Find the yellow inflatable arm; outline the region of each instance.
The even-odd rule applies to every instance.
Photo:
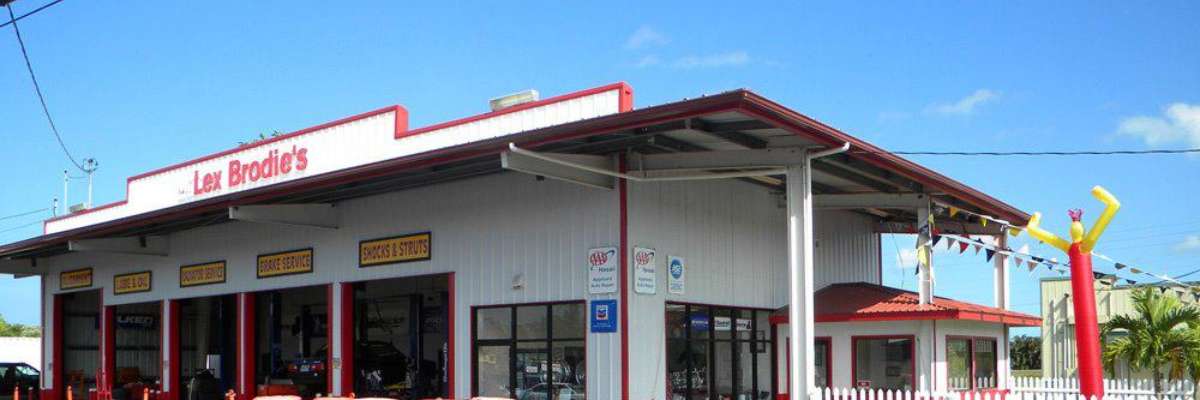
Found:
[[[1093,250],[1099,238],[1119,209],[1121,205],[1119,201],[1110,193],[1100,186],[1095,186],[1091,191],[1093,196],[1106,205],[1106,207],[1087,234],[1081,244],[1081,250],[1086,253]]]
[[[1070,243],[1063,239],[1041,228],[1040,227],[1041,212],[1036,212],[1030,219],[1026,228],[1030,235],[1065,252],[1069,251]]]

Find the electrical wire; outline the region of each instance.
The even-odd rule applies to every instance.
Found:
[[[1097,155],[1132,155],[1200,153],[1200,148],[1186,148],[1184,149],[1158,149],[1136,150],[1116,150],[1104,151],[1094,150],[1072,151],[1013,151],[1009,152],[989,151],[972,152],[964,151],[881,151],[851,150],[850,153],[864,154],[922,155],[937,156],[1074,156]]]
[[[80,164],[73,156],[68,149],[59,132],[49,110],[43,94],[33,69],[28,53],[18,26],[17,20],[10,4],[6,6],[10,15],[10,20],[9,24],[12,25],[16,37],[30,77],[39,100],[45,116],[55,137],[63,152],[74,166],[85,173],[89,171]]]
[[[0,216],[0,220],[5,220],[18,217],[29,215],[49,210],[48,206],[47,208],[43,208],[16,214],[4,216]]]
[[[25,224],[2,230],[0,230],[0,233],[5,233],[32,226],[36,224],[43,223],[43,221],[39,219],[39,220],[32,221]]]
[[[53,1],[33,10],[22,15],[18,17],[13,18],[13,20],[8,22],[0,23],[0,28],[7,26],[15,22],[37,13],[43,10],[61,2],[63,0],[55,0]]]

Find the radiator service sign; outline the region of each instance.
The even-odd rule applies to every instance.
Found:
[[[220,261],[200,264],[181,266],[179,276],[179,287],[186,287],[222,283],[226,282],[226,265],[225,261]]]
[[[589,294],[595,294],[612,293],[617,292],[618,287],[617,276],[619,261],[617,256],[618,252],[616,247],[591,248],[588,252],[587,262],[589,270],[588,274],[589,280]]]

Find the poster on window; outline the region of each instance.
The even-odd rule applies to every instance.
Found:
[[[685,288],[685,277],[686,273],[685,262],[682,257],[674,256],[668,256],[668,291],[672,294],[684,294]]]
[[[634,293],[656,295],[657,282],[656,281],[655,250],[650,248],[634,247],[632,257],[633,261],[634,281]]]
[[[720,332],[726,332],[732,330],[732,319],[729,317],[714,317],[713,320],[714,330]]]
[[[591,248],[588,253],[589,281],[589,294],[613,293],[617,292],[618,286],[618,269],[619,261],[617,255],[618,251],[616,247]]]

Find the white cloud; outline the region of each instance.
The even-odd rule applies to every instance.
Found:
[[[654,55],[646,55],[634,64],[635,67],[640,68],[644,68],[659,65],[660,61],[658,57]]]
[[[1122,120],[1118,128],[1118,134],[1139,138],[1144,141],[1147,146],[1156,147],[1178,143],[1182,143],[1192,147],[1200,147],[1200,105],[1192,105],[1184,103],[1173,103],[1166,108],[1163,117],[1141,116],[1128,117]]]
[[[749,63],[751,60],[750,56],[744,51],[734,51],[732,52],[711,54],[700,56],[688,56],[677,59],[671,64],[672,67],[681,69],[710,68],[736,66],[741,66]]]
[[[649,26],[642,26],[632,33],[626,41],[625,47],[628,49],[639,49],[648,47],[665,45],[670,42],[669,38]]]
[[[969,95],[952,103],[936,104],[927,107],[926,112],[930,113],[946,115],[968,115],[973,114],[976,108],[999,97],[999,93],[988,89],[978,89]]]
[[[899,250],[896,256],[896,261],[900,269],[912,269],[917,267],[917,251],[913,248],[904,248]]]
[[[1198,250],[1200,250],[1200,235],[1189,235],[1180,242],[1173,247],[1175,251],[1182,252],[1188,252]]]

